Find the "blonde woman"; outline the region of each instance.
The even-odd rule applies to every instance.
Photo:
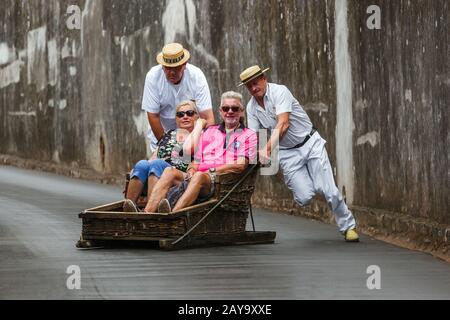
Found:
[[[199,118],[199,113],[195,103],[192,101],[185,101],[176,106],[176,119],[177,129],[166,132],[158,143],[157,147],[150,160],[142,160],[137,163],[132,171],[124,205],[123,208],[125,212],[138,212],[139,210],[136,205],[137,200],[146,187],[147,195],[150,195],[154,186],[159,179],[166,168],[173,167],[185,173],[192,159],[193,152],[196,147],[200,137],[202,130],[207,124],[206,120]]]

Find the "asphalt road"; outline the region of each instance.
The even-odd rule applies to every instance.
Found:
[[[88,250],[79,250],[74,247],[82,229],[78,213],[84,209],[122,199],[121,188],[72,179],[51,174],[0,166],[0,299],[450,299],[450,265],[430,255],[401,248],[364,236],[359,243],[345,243],[334,226],[297,217],[256,210],[255,219],[257,230],[272,230],[277,232],[276,244],[205,248],[168,252],[145,248],[123,248]],[[81,274],[81,289],[68,289],[66,283],[69,276],[66,272],[70,265],[79,266]],[[373,264],[380,268],[380,289],[369,290],[367,286],[367,268]]]

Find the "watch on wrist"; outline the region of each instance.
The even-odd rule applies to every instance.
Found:
[[[212,183],[216,182],[215,181],[216,175],[216,168],[209,168],[208,172],[211,178]]]

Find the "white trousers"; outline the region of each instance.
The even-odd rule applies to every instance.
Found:
[[[348,208],[340,192],[335,183],[331,166],[325,146],[326,141],[316,132],[308,141],[305,145],[300,148],[285,150],[279,150],[279,154],[280,166],[283,172],[284,179],[287,186],[293,193],[295,201],[302,206],[308,205],[316,193],[321,193],[325,198],[330,208],[334,214],[336,222],[340,231],[344,232],[350,228],[354,228],[356,224],[355,220],[351,212]]]

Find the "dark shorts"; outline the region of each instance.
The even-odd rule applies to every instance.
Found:
[[[166,198],[167,198],[172,208],[174,207],[176,203],[181,197],[187,188],[189,182],[188,180],[184,180],[180,185],[170,188]],[[194,203],[195,204],[201,203],[206,201],[211,198],[214,194],[215,189],[215,185],[213,184],[212,183],[210,192],[205,196],[200,195]]]

